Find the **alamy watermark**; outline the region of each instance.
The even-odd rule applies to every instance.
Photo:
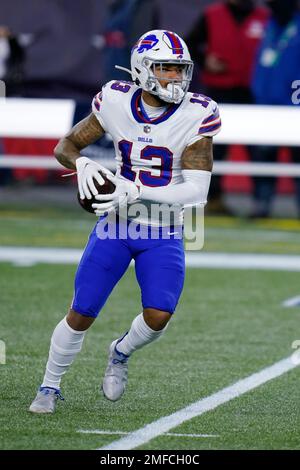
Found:
[[[4,341],[2,340],[0,340],[0,364],[6,364],[6,345]]]
[[[183,206],[154,203],[135,203],[128,206],[119,206],[118,213],[114,211],[100,218],[97,224],[96,231],[98,239],[129,239],[133,240],[142,239],[149,239],[153,240],[164,239],[185,239],[185,250],[202,250],[204,243],[204,206],[186,206],[183,212]]]
[[[295,90],[292,94],[291,99],[293,104],[295,105],[299,105],[300,103],[300,80],[294,80],[292,83],[292,89]]]

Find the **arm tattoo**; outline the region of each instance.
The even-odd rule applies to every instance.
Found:
[[[71,130],[65,137],[71,141],[79,150],[89,145],[99,138],[105,133],[98,121],[96,117],[92,113],[74,126]]]
[[[76,159],[80,157],[80,150],[81,150],[101,137],[105,132],[99,123],[96,117],[91,112],[91,114],[74,126],[68,134],[60,140],[54,150],[54,155],[61,164],[67,168],[73,169],[76,168]]]
[[[211,171],[213,163],[212,138],[210,137],[204,137],[193,144],[185,148],[181,158],[182,169],[187,169],[191,170],[193,169],[198,170],[202,170]]]

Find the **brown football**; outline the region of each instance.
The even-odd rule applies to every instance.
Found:
[[[109,180],[102,172],[101,175],[105,181],[106,182],[102,185],[98,185],[100,184],[94,179],[93,180],[96,188],[98,192],[98,194],[111,194],[115,191],[115,187],[114,183]],[[77,198],[79,203],[82,208],[88,212],[93,213],[94,213],[94,209],[91,205],[95,203],[101,204],[101,201],[96,200],[93,196],[92,199],[81,199],[80,197],[79,190],[77,193]]]

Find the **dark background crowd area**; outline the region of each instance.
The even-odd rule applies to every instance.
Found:
[[[0,25],[6,25],[18,39],[24,49],[25,54],[24,67],[24,82],[14,94],[30,97],[52,97],[82,99],[88,99],[107,80],[112,79],[109,52],[114,47],[116,59],[126,54],[126,46],[130,52],[130,46],[146,31],[157,26],[175,31],[182,36],[186,35],[193,23],[206,5],[213,2],[195,0],[173,1],[139,0],[131,6],[133,15],[130,11],[123,13],[123,23],[112,10],[120,3],[107,0],[1,0],[0,15]],[[113,21],[119,22],[126,34],[126,45],[124,36],[110,34],[114,28]],[[132,19],[126,18],[126,14],[131,15]],[[117,70],[114,75],[118,78]]]

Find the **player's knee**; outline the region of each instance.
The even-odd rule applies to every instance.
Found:
[[[168,312],[151,308],[145,308],[143,311],[144,319],[148,326],[152,329],[156,331],[162,330],[165,327],[169,321],[172,315]]]
[[[88,329],[94,321],[95,319],[94,317],[84,316],[72,309],[70,309],[66,319],[69,326],[76,331],[84,331]]]

